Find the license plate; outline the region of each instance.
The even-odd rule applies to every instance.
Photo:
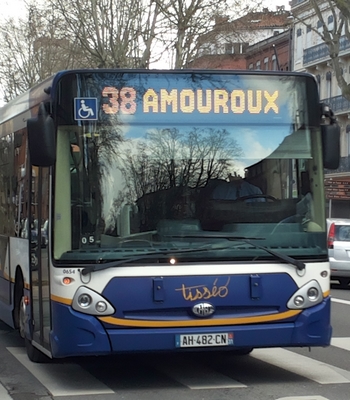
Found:
[[[176,335],[176,347],[182,347],[180,348],[191,347],[201,347],[224,346],[229,346],[234,344],[233,339],[233,333],[231,332],[229,333],[217,333],[205,334],[183,335]]]

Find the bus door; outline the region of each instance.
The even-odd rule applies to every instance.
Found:
[[[43,168],[33,167],[32,171],[31,210],[31,220],[30,249],[32,293],[33,331],[32,339],[35,347],[43,348],[50,351],[49,342],[49,337],[51,325],[50,293],[49,284],[49,185],[50,179],[49,168]]]

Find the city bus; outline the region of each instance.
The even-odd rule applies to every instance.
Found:
[[[6,104],[0,111],[0,319],[18,331],[24,342],[29,359],[35,362],[74,356],[97,356],[136,352],[230,351],[234,354],[248,354],[255,348],[329,346],[332,331],[330,320],[330,274],[327,250],[324,181],[323,168],[338,168],[340,131],[332,111],[319,101],[316,78],[306,73],[249,71],[91,69],[62,71]]]

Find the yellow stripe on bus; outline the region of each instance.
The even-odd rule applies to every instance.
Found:
[[[286,319],[300,314],[303,310],[291,310],[277,314],[261,316],[244,317],[234,318],[225,318],[213,319],[197,320],[175,321],[165,321],[143,320],[137,320],[123,319],[111,317],[99,317],[100,321],[113,325],[136,327],[152,327],[156,328],[167,327],[180,327],[203,326],[219,326],[230,325],[247,324],[276,321]]]
[[[61,297],[54,295],[51,294],[51,300],[61,303],[68,305],[71,305],[72,303],[72,299],[69,299]]]

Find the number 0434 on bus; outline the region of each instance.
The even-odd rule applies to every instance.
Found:
[[[281,346],[328,346],[331,338],[330,311],[330,275],[326,238],[324,168],[337,169],[339,161],[339,127],[330,108],[320,102],[315,78],[310,74],[260,71],[178,71],[122,70],[63,70],[5,105],[0,112],[0,318],[18,331],[25,342],[29,358],[39,363],[54,358],[148,351],[226,350],[235,353],[248,353],[254,349]]]

